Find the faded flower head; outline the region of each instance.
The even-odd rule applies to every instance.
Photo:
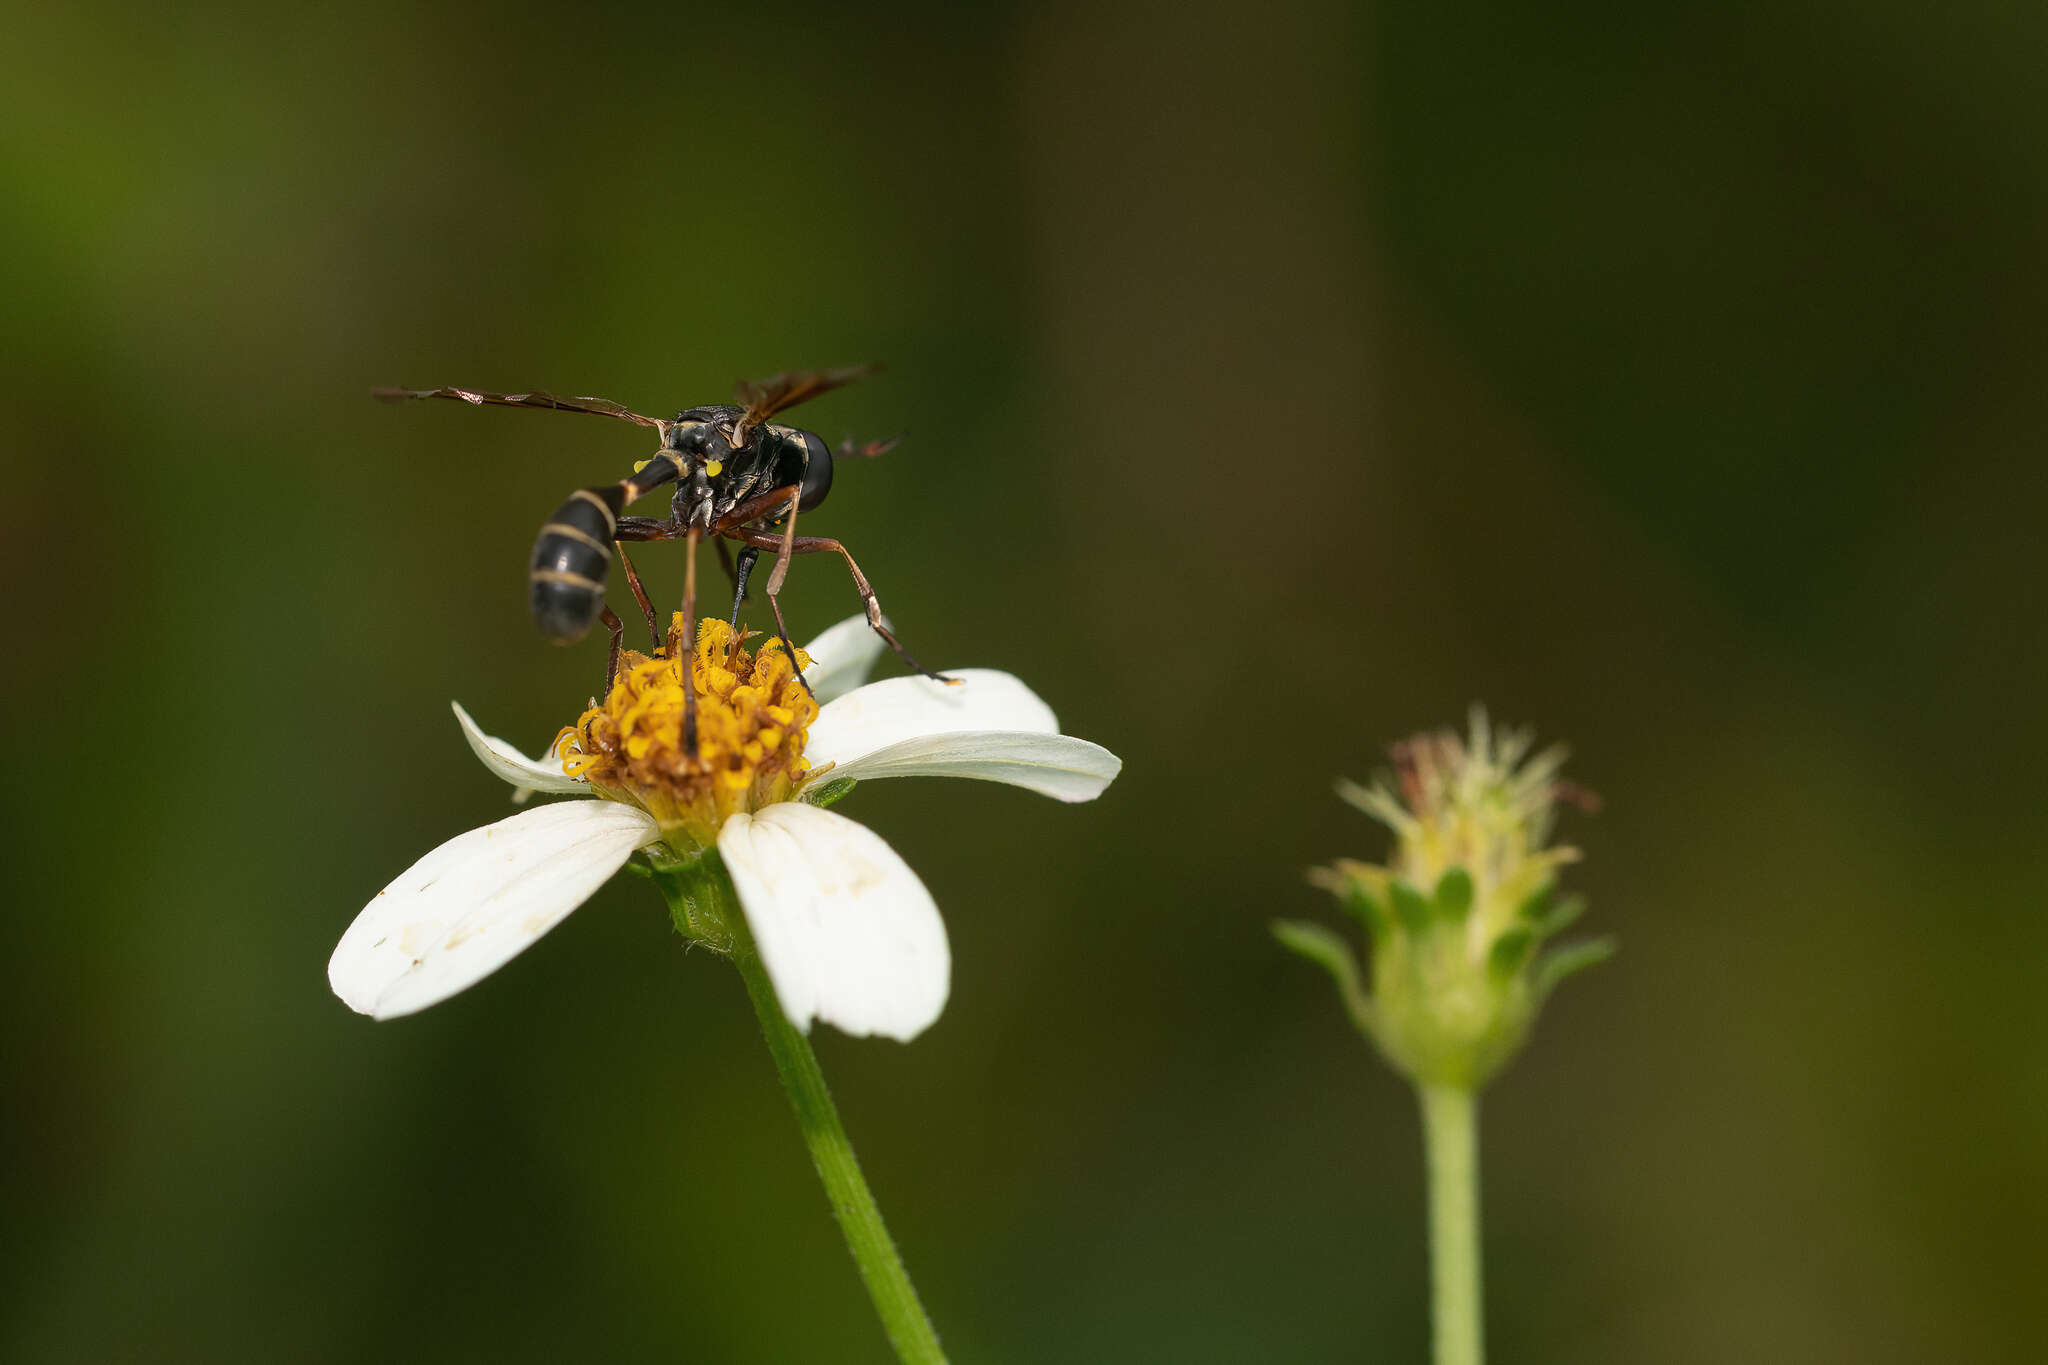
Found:
[[[1355,1021],[1395,1067],[1419,1082],[1477,1086],[1492,1076],[1521,1046],[1546,995],[1564,975],[1608,956],[1613,946],[1604,939],[1542,951],[1544,944],[1579,916],[1584,902],[1557,895],[1557,872],[1579,856],[1575,848],[1549,843],[1560,800],[1591,806],[1590,797],[1558,779],[1566,751],[1557,746],[1532,756],[1527,732],[1494,733],[1483,711],[1475,709],[1467,736],[1447,730],[1421,734],[1391,747],[1395,770],[1369,786],[1342,781],[1338,794],[1391,829],[1396,844],[1384,865],[1341,859],[1310,874],[1359,919],[1371,943],[1369,989],[1345,940],[1322,926],[1288,921],[1275,926],[1282,942],[1332,971]]]

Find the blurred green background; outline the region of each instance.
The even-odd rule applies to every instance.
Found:
[[[918,868],[946,912],[957,966],[947,1015],[911,1047],[820,1034],[823,1063],[927,1303],[959,1361],[1417,1361],[1427,1341],[1420,1151],[1410,1096],[1350,1034],[1323,979],[1267,939],[1268,918],[1328,914],[1301,868],[1385,843],[1328,790],[1410,729],[1460,720],[1470,701],[1569,742],[1606,812],[1565,822],[1589,858],[1572,879],[1624,953],[1562,994],[1484,1112],[1491,1336],[1506,1361],[2020,1360],[2036,1353],[2048,1158],[2048,1009],[2042,988],[2044,366],[2048,11],[2005,5],[1108,4],[971,9],[13,6],[0,147],[5,527],[20,615],[8,664],[7,903],[0,1355],[19,1361],[886,1360],[733,972],[681,947],[645,886],[616,884],[488,984],[412,1020],[373,1025],[329,997],[325,957],[362,902],[429,846],[508,810],[461,744],[447,701],[532,748],[579,709],[602,651],[544,647],[526,619],[522,576],[534,528],[570,487],[620,477],[646,445],[630,428],[548,413],[371,404],[372,384],[546,387],[668,412],[775,369],[878,358],[887,374],[803,410],[825,434],[908,432],[887,461],[847,469],[813,529],[846,538],[928,661],[1012,668],[1128,767],[1101,803],[1070,808],[985,784],[878,783],[848,806]],[[800,637],[855,609],[836,567],[799,561],[787,599]],[[650,578],[676,593],[677,558],[647,552]]]

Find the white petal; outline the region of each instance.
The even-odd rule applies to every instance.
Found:
[[[588,792],[588,783],[581,779],[570,778],[563,772],[560,761],[551,755],[542,759],[529,759],[504,740],[485,735],[459,703],[450,702],[465,738],[476,755],[493,773],[523,792],[540,791],[555,794]]]
[[[949,673],[960,682],[954,687],[920,676],[894,678],[864,686],[823,706],[810,728],[804,754],[815,767],[830,762],[843,765],[896,744],[933,735],[977,731],[1015,731],[1056,734],[1059,726],[1051,709],[1015,676],[992,670],[968,669]]]
[[[860,614],[841,621],[830,627],[803,649],[813,662],[804,675],[820,705],[862,686],[886,644]]]
[[[783,803],[752,815],[733,815],[720,830],[718,846],[735,885],[760,955],[787,1016],[803,1031],[817,1018],[856,1036],[878,1034],[907,1042],[939,1018],[950,988],[950,949],[938,910],[919,878],[881,838],[862,826],[832,812],[799,803]]]
[[[904,776],[944,776],[994,781],[1022,787],[1064,802],[1094,800],[1120,772],[1121,759],[1100,745],[1064,735],[1008,730],[949,733],[904,740],[837,765],[818,776],[820,785],[848,777],[865,781]]]
[[[354,1010],[382,1019],[408,1014],[452,996],[493,972],[557,924],[615,873],[636,849],[659,837],[659,826],[642,811],[619,803],[595,799],[547,805],[460,835],[430,852],[380,892],[345,932],[328,966],[333,991]]]

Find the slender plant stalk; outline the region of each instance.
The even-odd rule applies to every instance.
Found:
[[[808,1040],[787,1019],[738,909],[737,900],[728,886],[723,889],[735,939],[731,955],[744,981],[772,1056],[836,1218],[898,1358],[907,1365],[945,1365],[944,1353],[869,1189]],[[721,867],[716,876],[723,882],[726,875]]]
[[[1418,1086],[1427,1156],[1433,1297],[1434,1358],[1437,1365],[1484,1365],[1477,1133],[1477,1098],[1475,1090],[1455,1086],[1423,1084]]]

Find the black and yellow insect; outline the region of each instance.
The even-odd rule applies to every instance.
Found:
[[[535,622],[546,637],[560,644],[580,640],[600,618],[612,632],[607,688],[615,666],[623,627],[603,599],[612,558],[619,558],[659,648],[663,635],[655,612],[624,549],[624,542],[683,539],[687,544],[683,619],[695,620],[695,548],[704,539],[740,543],[737,564],[727,563],[734,583],[734,625],[752,568],[763,550],[777,551],[766,592],[784,648],[792,649],[778,600],[792,555],[825,551],[840,554],[849,568],[871,627],[915,670],[937,678],[911,658],[884,622],[877,597],[849,551],[836,539],[795,535],[797,515],[817,508],[831,489],[835,459],[877,456],[896,442],[842,442],[835,450],[813,432],[768,422],[779,412],[873,372],[874,366],[788,373],[736,386],[736,404],[688,408],[669,420],[646,417],[606,399],[533,393],[503,394],[451,387],[374,390],[385,401],[441,397],[465,402],[551,409],[605,416],[657,430],[661,445],[633,474],[611,485],[578,489],[547,520],[536,539],[530,563],[530,599]],[[666,519],[626,516],[625,509],[645,494],[672,481],[676,485]]]

